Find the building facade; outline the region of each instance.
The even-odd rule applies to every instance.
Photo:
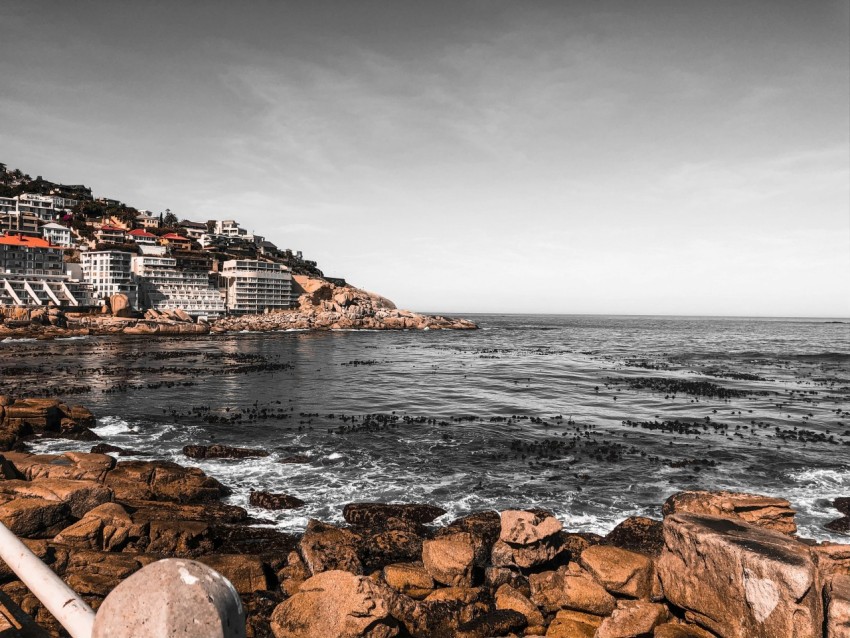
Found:
[[[72,244],[71,233],[70,229],[55,222],[51,222],[42,226],[41,229],[43,237],[48,240],[51,244],[62,247],[70,247]]]
[[[177,258],[160,256],[135,256],[131,265],[139,286],[139,300],[142,307],[155,309],[160,311],[180,309],[195,317],[215,318],[225,314],[225,302],[221,292],[210,285],[208,270],[179,268]]]
[[[224,262],[220,273],[225,285],[227,309],[232,314],[259,314],[269,311],[289,309],[291,305],[291,293],[292,289],[291,274],[285,265],[252,260],[230,260]]]
[[[132,274],[132,254],[127,251],[89,251],[81,253],[81,264],[84,280],[91,285],[96,299],[102,303],[111,296],[115,294],[126,294],[133,308],[138,307],[138,289]]]

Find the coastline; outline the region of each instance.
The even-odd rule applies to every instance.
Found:
[[[821,626],[847,627],[846,575],[850,570],[850,545],[797,539],[793,512],[785,500],[755,495],[691,491],[675,495],[664,504],[664,521],[629,516],[605,536],[568,529],[547,511],[521,509],[472,513],[438,528],[430,524],[444,512],[438,504],[349,504],[343,511],[345,526],[311,520],[302,535],[291,535],[259,525],[243,508],[219,502],[230,489],[191,465],[191,458],[240,458],[264,455],[262,450],[200,445],[185,449],[188,465],[159,460],[122,460],[122,449],[97,444],[95,416],[85,408],[49,399],[30,400],[1,397],[0,519],[94,607],[122,580],[144,565],[163,557],[197,558],[228,577],[241,595],[248,616],[249,636],[485,636],[524,635],[620,637],[642,635],[669,637],[758,636],[817,636]],[[4,567],[0,587],[17,606],[56,636],[59,629],[35,598]],[[65,453],[34,455],[26,453],[27,441],[39,435],[69,439]],[[299,506],[285,495],[256,492],[251,504],[274,508]],[[760,620],[757,592],[772,588],[770,613]],[[745,565],[766,584],[752,591],[745,573],[733,565]],[[728,611],[738,587],[745,609]],[[799,592],[784,573],[808,584]],[[356,611],[363,603],[372,611],[363,616]],[[835,503],[847,517],[847,503]]]

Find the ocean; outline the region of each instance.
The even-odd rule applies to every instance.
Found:
[[[90,407],[98,417],[97,433],[108,443],[139,451],[139,458],[163,458],[199,467],[235,490],[227,501],[247,508],[252,515],[286,531],[301,531],[310,517],[339,523],[343,506],[351,501],[428,502],[448,510],[444,520],[478,510],[539,507],[554,511],[568,530],[605,533],[629,514],[659,517],[665,498],[684,489],[730,489],[785,497],[797,511],[801,535],[820,540],[847,541],[822,527],[840,514],[831,507],[832,498],[850,495],[850,324],[816,319],[505,315],[471,315],[480,331],[362,331],[243,333],[185,339],[95,337],[0,343],[0,394],[55,396]],[[271,453],[265,458],[191,461],[182,454],[183,445],[212,443],[260,448]],[[248,496],[253,489],[287,493],[307,501],[303,508],[274,512],[249,507]],[[91,444],[52,439],[33,443],[38,452],[89,448]]]

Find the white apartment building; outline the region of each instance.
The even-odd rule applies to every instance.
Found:
[[[260,314],[267,311],[291,308],[291,274],[285,265],[253,260],[230,260],[224,262],[220,275],[226,283],[226,300],[228,311],[235,314]]]
[[[70,247],[72,244],[70,229],[55,222],[51,222],[42,226],[41,229],[43,237],[49,241],[53,245],[64,247]]]
[[[132,269],[138,282],[140,306],[147,308],[152,308],[158,311],[180,309],[195,317],[217,317],[225,314],[225,303],[222,293],[210,285],[208,273],[203,271],[178,269],[176,258],[161,256],[133,256]]]
[[[214,234],[229,237],[242,237],[248,234],[247,230],[240,227],[238,223],[234,220],[217,220],[215,223]]]
[[[127,295],[132,307],[137,307],[138,299],[138,290],[132,274],[132,253],[120,251],[88,251],[81,253],[81,265],[84,278],[92,287],[96,298],[102,302],[111,296],[119,293]]]
[[[18,201],[17,212],[30,213],[36,215],[40,220],[48,222],[53,221],[58,218],[59,214],[54,205],[54,197],[30,194],[23,194],[17,197]]]

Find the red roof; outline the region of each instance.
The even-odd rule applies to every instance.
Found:
[[[136,237],[147,237],[156,238],[156,235],[148,232],[143,229],[136,229],[129,232],[129,235]]]
[[[162,236],[162,239],[175,240],[188,241],[186,242],[191,241],[185,237],[175,233],[169,233]]]
[[[105,225],[100,228],[101,231],[111,231],[126,232],[125,229],[113,226]]]
[[[46,248],[52,247],[49,241],[43,238],[39,237],[10,234],[5,234],[0,239],[0,244],[31,247]]]

